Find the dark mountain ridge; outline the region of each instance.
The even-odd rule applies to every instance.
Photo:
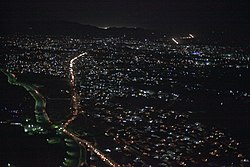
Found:
[[[106,37],[111,36],[113,37],[126,36],[138,38],[153,37],[158,37],[162,33],[158,32],[155,32],[151,30],[148,30],[141,28],[113,27],[105,29],[100,28],[90,25],[84,25],[77,23],[73,22],[59,21],[32,21],[28,22],[9,22],[1,23],[1,25],[0,29],[2,34],[11,34],[15,33],[28,34],[54,35],[65,35],[82,36],[87,37],[85,36],[94,37]]]
[[[15,22],[8,21],[2,22],[0,28],[0,34],[24,34],[47,35],[66,35],[80,37],[103,37],[121,37],[141,39],[170,39],[173,37],[177,37],[184,36],[190,33],[194,34],[198,38],[196,42],[200,44],[226,45],[250,46],[250,34],[246,28],[239,29],[231,28],[220,28],[216,29],[208,28],[209,29],[201,28],[198,31],[195,27],[192,32],[190,26],[187,26],[185,31],[185,26],[178,30],[178,28],[173,31],[169,30],[152,30],[141,28],[116,27],[112,27],[105,29],[90,25],[84,25],[79,23],[66,21],[13,21]]]

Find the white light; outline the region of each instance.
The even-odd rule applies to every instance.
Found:
[[[192,38],[193,38],[195,37],[191,34],[188,35]]]
[[[179,44],[179,43],[175,38],[171,38],[173,39],[171,40],[177,44]]]

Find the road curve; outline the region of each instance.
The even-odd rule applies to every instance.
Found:
[[[67,135],[71,137],[76,141],[80,144],[79,145],[86,147],[92,151],[98,156],[100,157],[102,161],[103,161],[107,164],[114,167],[119,167],[120,165],[118,164],[106,155],[99,150],[92,144],[86,140],[78,138],[78,137],[66,130],[67,126],[77,117],[80,112],[79,111],[79,96],[77,93],[76,85],[75,80],[75,74],[74,67],[75,61],[84,56],[87,55],[87,52],[86,52],[77,56],[70,60],[69,70],[70,74],[70,82],[72,93],[72,107],[73,111],[72,113],[72,117],[68,119],[64,125],[63,132]]]

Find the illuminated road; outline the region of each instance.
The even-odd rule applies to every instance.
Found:
[[[120,166],[106,155],[99,150],[92,144],[86,140],[78,138],[75,134],[71,133],[70,132],[66,130],[67,126],[82,112],[79,109],[79,96],[77,93],[76,85],[75,80],[75,74],[74,67],[75,61],[84,56],[88,54],[86,52],[82,54],[81,54],[78,56],[72,59],[71,59],[69,67],[70,73],[70,82],[72,93],[72,109],[73,109],[72,113],[72,117],[69,119],[67,121],[64,125],[63,132],[74,139],[76,141],[82,146],[87,148],[94,152],[96,155],[100,157],[102,161],[103,161],[107,164],[114,167],[118,167]]]
[[[16,76],[13,74],[6,72],[2,70],[1,70],[8,78],[8,82],[11,84],[23,87],[27,90],[34,99],[35,101],[35,112],[36,122],[41,124],[42,123],[52,125],[52,123],[46,112],[46,101],[42,95],[33,87],[29,85],[24,83],[18,82]]]
[[[65,129],[64,128],[63,132],[74,139],[74,140],[78,142],[78,144],[84,147],[86,147],[92,151],[98,156],[100,157],[102,161],[103,161],[107,164],[114,167],[118,167],[121,165],[119,165],[108,157],[94,146],[94,145],[87,141],[83,139],[81,139],[76,136]]]
[[[84,53],[74,58],[70,61],[70,74],[71,80],[70,80],[72,91],[72,96],[73,116],[69,119],[67,121],[64,125],[64,128],[59,128],[62,132],[72,138],[76,141],[77,141],[79,145],[87,148],[93,152],[98,156],[99,156],[102,161],[111,166],[115,167],[119,167],[120,165],[115,162],[106,155],[103,153],[92,144],[86,140],[78,138],[76,135],[66,130],[66,127],[82,112],[79,112],[79,99],[75,85],[74,60],[75,61],[79,58],[87,54],[88,53]],[[26,89],[35,100],[35,112],[36,122],[40,124],[43,124],[50,125],[50,127],[56,126],[56,125],[52,123],[46,112],[46,99],[33,87],[29,85],[24,83],[18,82],[16,76],[13,74],[1,70],[8,78],[8,82],[11,84],[23,87]]]
[[[72,94],[71,102],[72,104],[72,117],[64,124],[64,128],[65,128],[76,118],[79,113],[79,99],[80,99],[78,94],[77,93],[76,87],[75,84],[76,84],[75,81],[75,76],[74,67],[75,61],[76,61],[83,56],[84,56],[88,53],[84,52],[86,53],[81,54],[78,56],[72,59],[71,60],[69,66],[70,78],[70,82]]]
[[[179,42],[174,38],[172,38],[172,41],[177,44],[179,44]]]

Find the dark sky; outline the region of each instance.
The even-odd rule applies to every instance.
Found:
[[[1,20],[15,21],[40,20],[58,20],[75,21],[84,24],[90,24],[102,27],[109,26],[120,26],[141,27],[161,29],[169,27],[184,27],[188,25],[192,27],[220,26],[225,27],[232,25],[237,28],[247,26],[249,27],[250,13],[250,0],[240,1],[242,0],[0,0],[0,10]]]

